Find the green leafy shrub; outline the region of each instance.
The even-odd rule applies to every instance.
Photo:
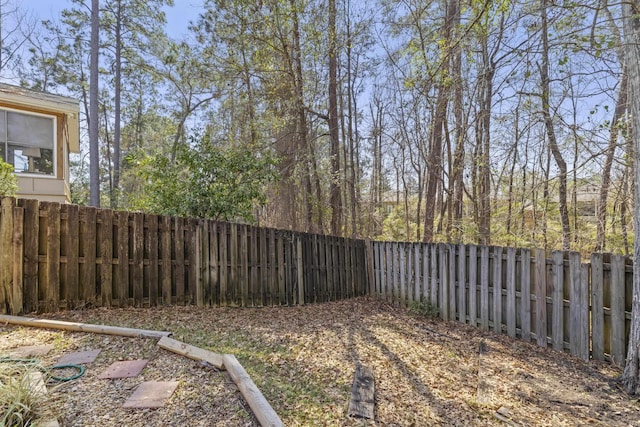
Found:
[[[14,167],[10,164],[3,162],[5,161],[0,160],[0,196],[14,196],[18,189],[17,178],[14,172]]]
[[[430,318],[434,318],[438,317],[439,313],[439,309],[428,301],[424,300],[418,301],[412,301],[409,305],[409,311],[413,314]]]

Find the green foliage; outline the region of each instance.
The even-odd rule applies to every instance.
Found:
[[[409,307],[410,312],[416,315],[423,316],[429,318],[436,318],[439,313],[439,309],[428,301],[424,300],[418,301],[414,301],[410,302]]]
[[[4,162],[0,159],[0,196],[14,196],[18,189],[17,178],[14,172],[14,167],[10,164]]]
[[[134,202],[134,207],[157,214],[226,220],[244,219],[250,222],[253,218],[253,209],[256,204],[264,204],[266,200],[264,186],[274,178],[273,166],[275,162],[270,157],[253,152],[247,148],[223,147],[214,144],[207,138],[192,138],[193,146],[179,146],[175,162],[165,155],[149,156],[139,161],[137,174],[144,180],[141,197]]]

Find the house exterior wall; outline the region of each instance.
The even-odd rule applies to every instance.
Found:
[[[28,113],[42,114],[55,117],[56,126],[55,130],[54,147],[56,161],[54,175],[39,175],[24,173],[16,173],[19,188],[17,192],[17,197],[37,199],[43,201],[53,201],[63,203],[70,203],[71,197],[69,183],[70,179],[69,164],[69,153],[79,151],[78,130],[71,127],[78,126],[78,119],[79,107],[76,101],[69,98],[29,91],[11,86],[0,84],[0,108]],[[60,104],[60,108],[57,108],[56,102]]]

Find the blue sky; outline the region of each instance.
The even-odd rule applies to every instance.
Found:
[[[175,0],[173,7],[164,7],[167,17],[167,33],[173,38],[181,38],[182,35],[187,33],[187,27],[190,20],[194,20],[202,9],[203,0]],[[51,19],[57,19],[61,10],[71,6],[72,2],[68,0],[54,0],[47,2],[40,0],[19,0],[22,6],[32,11],[38,20]]]

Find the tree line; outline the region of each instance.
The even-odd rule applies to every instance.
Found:
[[[167,14],[176,11],[172,0],[70,0],[62,13],[39,22],[13,0],[1,0],[0,77],[30,88],[78,97],[83,115],[83,153],[73,161],[73,201],[174,214],[250,221],[269,226],[321,233],[400,240],[466,242],[593,251],[631,252],[634,183],[628,108],[628,83],[621,4],[607,1],[497,0],[379,0],[365,3],[348,0],[206,0],[182,36],[167,33]],[[96,85],[90,84],[91,52],[98,53]],[[91,45],[92,11],[97,19],[97,44]],[[91,201],[90,181],[100,188],[100,197]],[[92,112],[90,88],[98,88]]]

